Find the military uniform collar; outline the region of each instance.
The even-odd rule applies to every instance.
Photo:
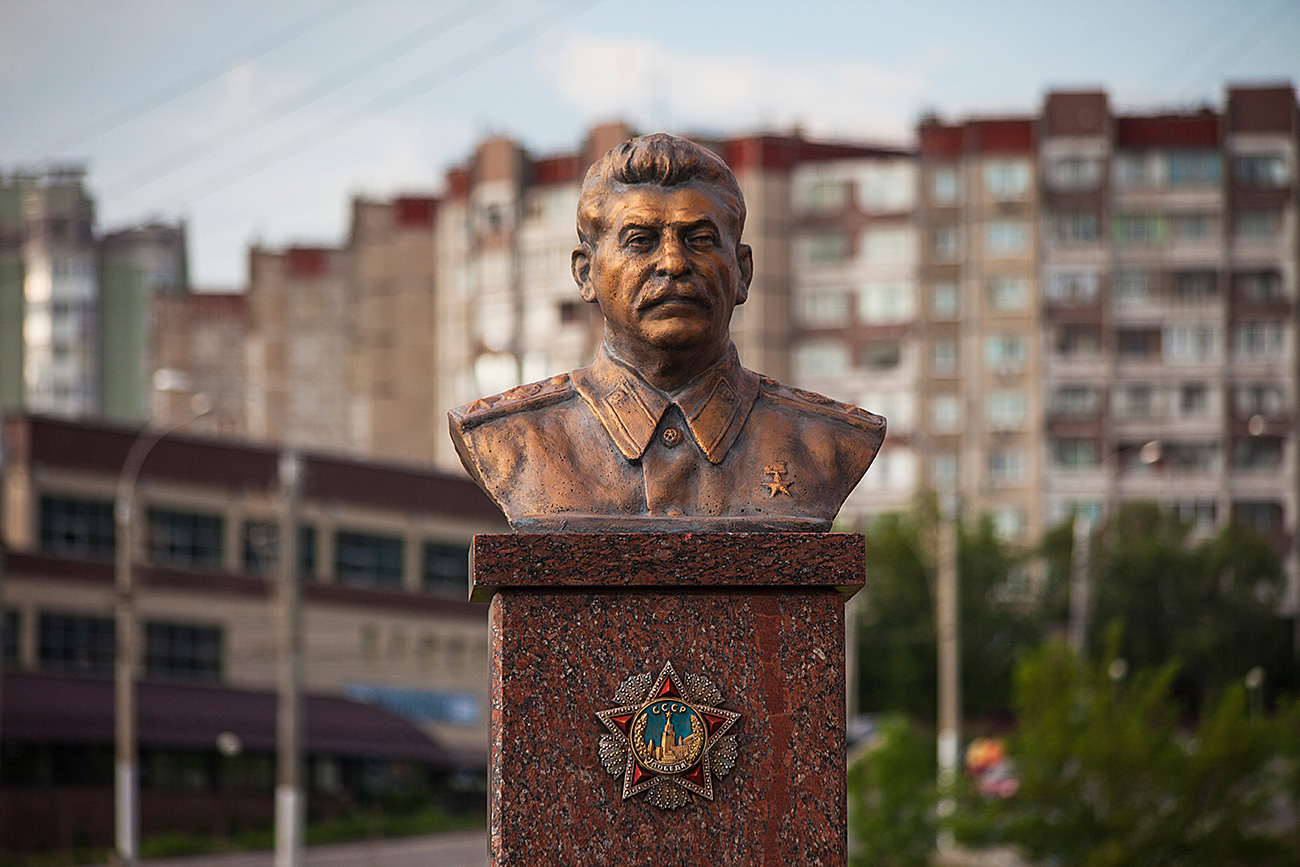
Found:
[[[711,463],[720,464],[741,431],[759,391],[759,376],[741,367],[734,345],[730,346],[724,362],[672,394],[665,394],[649,384],[634,370],[612,357],[604,344],[591,366],[573,372],[572,383],[627,461],[639,459],[645,452],[665,411],[672,403],[678,406],[695,441]]]

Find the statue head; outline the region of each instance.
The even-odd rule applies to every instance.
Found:
[[[751,249],[740,241],[745,217],[744,200],[732,172],[718,156],[693,143],[662,133],[630,140],[612,149],[587,172],[578,206],[579,245],[572,253],[572,272],[584,300],[599,304],[606,321],[606,347],[663,387],[686,381],[721,359],[729,348],[729,324],[734,307],[746,300],[753,269]]]

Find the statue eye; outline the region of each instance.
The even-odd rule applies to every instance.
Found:
[[[654,240],[650,233],[645,231],[636,231],[628,233],[624,236],[623,243],[625,247],[635,251],[649,251],[653,246]]]
[[[699,232],[693,234],[689,237],[688,242],[693,248],[703,250],[712,248],[716,243],[716,237],[710,232]]]

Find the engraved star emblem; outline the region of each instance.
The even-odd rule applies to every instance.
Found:
[[[764,482],[763,485],[769,489],[769,497],[774,498],[779,494],[784,494],[789,497],[793,497],[788,488],[789,482],[780,477],[788,473],[786,461],[778,461],[768,465],[764,469],[764,475],[771,475],[774,479],[770,482]]]
[[[597,717],[611,733],[600,738],[599,759],[611,776],[624,778],[623,800],[646,791],[649,802],[662,809],[675,809],[691,803],[691,794],[713,800],[713,776],[724,777],[733,769],[738,752],[735,736],[726,734],[740,718],[740,714],[717,707],[722,701],[721,691],[706,678],[692,675],[683,678],[677,674],[671,662],[667,662],[653,683],[649,673],[634,675],[623,682],[612,699],[620,706],[596,712]]]

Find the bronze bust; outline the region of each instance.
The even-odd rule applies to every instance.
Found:
[[[580,243],[572,253],[572,273],[585,301],[598,304],[606,321],[603,345],[591,366],[471,402],[448,413],[451,435],[465,469],[502,509],[514,530],[534,532],[703,531],[825,531],[878,452],[885,433],[885,418],[775,381],[741,367],[728,332],[734,306],[745,302],[753,270],[752,250],[740,241],[746,212],[742,195],[730,168],[712,152],[683,139],[659,133],[624,142],[595,163],[585,176],[576,216]]]

